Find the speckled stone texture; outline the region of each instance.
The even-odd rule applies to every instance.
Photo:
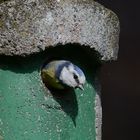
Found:
[[[0,54],[11,55],[30,55],[28,54],[39,52],[43,50],[48,47],[54,47],[59,43],[63,45],[69,43],[78,43],[82,45],[86,45],[96,49],[102,56],[103,60],[117,59],[118,46],[119,26],[118,17],[111,11],[107,9],[98,3],[92,0],[9,0],[5,2],[1,1],[0,6]]]
[[[78,43],[85,46],[90,46],[91,50],[93,48],[101,54],[103,60],[116,60],[118,51],[119,29],[119,22],[117,17],[114,13],[98,3],[92,0],[9,0],[5,1],[1,0],[0,3],[0,55],[20,55],[24,56],[43,51],[45,48],[58,46],[56,44],[60,44],[64,45],[68,43]],[[95,102],[96,120],[96,140],[101,140],[101,123],[102,111],[100,97],[97,93]],[[97,92],[101,93],[100,92],[99,82],[97,85]]]

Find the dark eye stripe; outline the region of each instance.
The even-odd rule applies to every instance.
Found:
[[[78,85],[80,83],[77,75],[75,74],[73,74],[73,77],[77,83]]]
[[[78,77],[75,73],[73,76],[75,80],[79,78]]]

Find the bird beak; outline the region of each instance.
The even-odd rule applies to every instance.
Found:
[[[84,88],[82,84],[79,84],[78,87],[79,89],[84,90]]]

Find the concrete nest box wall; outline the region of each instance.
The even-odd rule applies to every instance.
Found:
[[[22,139],[38,140],[39,139],[63,140],[68,139],[73,140],[78,139],[85,140],[89,140],[93,139],[97,140],[101,140],[101,114],[100,91],[100,86],[97,75],[99,69],[102,61],[113,60],[117,58],[118,49],[119,27],[118,17],[112,12],[93,0],[25,0],[8,0],[6,1],[0,1],[0,59],[2,60],[0,63],[0,79],[4,79],[0,81],[0,134],[5,140]],[[49,91],[43,83],[41,75],[41,69],[48,61],[57,59],[68,60],[80,67],[84,72],[86,76],[86,81],[84,91],[80,91],[79,89],[74,89],[70,91],[65,91],[62,93]]]
[[[53,0],[48,1],[44,0],[39,1],[37,0],[28,1],[14,0],[3,2],[0,5],[0,15],[1,20],[0,27],[0,54],[11,55],[30,55],[28,54],[39,52],[50,46],[55,46],[59,43],[63,44],[72,43],[78,43],[82,45],[86,45],[96,49],[102,56],[102,59],[107,60],[116,58],[118,50],[118,46],[119,24],[118,19],[116,15],[111,11],[102,6],[98,3],[94,1],[90,0],[59,0],[61,1]]]

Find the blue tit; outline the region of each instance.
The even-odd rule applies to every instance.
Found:
[[[43,81],[47,86],[57,89],[65,89],[67,87],[75,88],[79,88],[83,90],[84,89],[83,86],[85,82],[86,79],[84,74],[82,70],[77,66],[73,64],[69,61],[61,60],[55,60],[48,63],[48,64],[43,67],[41,73]]]

